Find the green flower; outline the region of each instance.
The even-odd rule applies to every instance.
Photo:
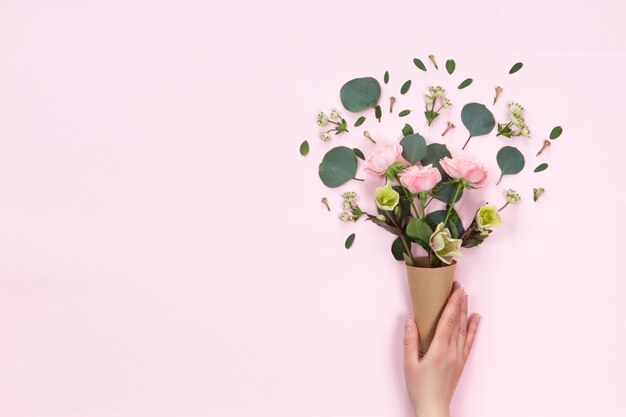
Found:
[[[519,104],[517,103],[512,103],[510,104],[509,105],[509,111],[513,114],[520,116],[524,113],[525,109]]]
[[[511,122],[517,127],[519,128],[523,128],[525,126],[525,122],[524,118],[516,114],[511,114],[510,117]]]
[[[429,246],[440,260],[446,264],[450,265],[454,256],[458,257],[462,256],[460,249],[462,243],[462,239],[456,239],[452,238],[449,229],[444,227],[444,223],[440,222],[437,226],[430,238]]]
[[[425,95],[425,103],[428,104],[432,104],[434,101],[435,99],[436,98],[430,95]]]
[[[512,189],[508,189],[507,191],[506,189],[506,199],[507,203],[518,203],[521,199],[521,195],[520,197],[519,193]]]
[[[383,187],[376,188],[375,193],[375,198],[376,204],[380,209],[390,211],[394,209],[399,203],[400,197],[399,193],[394,190],[389,183]]]
[[[485,232],[486,229],[491,229],[500,226],[501,222],[501,218],[495,205],[489,204],[484,204],[478,211],[476,215],[476,223],[478,227],[481,232]]]
[[[328,117],[325,113],[321,112],[317,114],[317,123],[319,126],[323,126],[326,125],[328,121]]]

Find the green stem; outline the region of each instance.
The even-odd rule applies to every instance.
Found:
[[[414,200],[411,196],[411,195],[408,191],[402,184],[398,175],[396,174],[395,173],[395,178],[398,183],[403,190],[407,199],[410,203],[415,213],[415,217],[419,219],[419,213],[414,202]]]
[[[461,182],[457,183],[457,188],[453,199],[448,209],[447,214],[443,223],[444,223],[444,228],[446,224],[451,214],[451,212],[457,199],[458,195],[460,191],[463,186]]]
[[[407,242],[403,232],[396,220],[389,212],[385,211],[384,212],[385,214],[399,231],[400,233],[400,238],[407,254],[410,258],[413,264],[415,264],[415,260],[410,249],[410,245]]]
[[[503,204],[505,205],[501,207],[498,211],[499,212],[505,208],[507,205],[508,207],[509,202],[506,202],[506,204]]]

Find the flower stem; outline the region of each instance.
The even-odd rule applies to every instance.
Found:
[[[457,183],[457,188],[454,197],[450,206],[448,209],[446,217],[443,223],[444,223],[444,228],[451,214],[451,212],[457,199],[458,195],[460,191],[463,186],[461,182]]]
[[[509,202],[506,202],[499,210],[498,208],[498,212],[502,211],[505,207],[509,205]]]
[[[462,148],[463,151],[467,145],[472,137],[471,134],[465,143]]]
[[[419,213],[413,199],[408,191],[402,184],[398,175],[396,174],[395,173],[395,178],[398,183],[403,190],[407,199],[410,203],[415,213],[415,218],[420,218]]]
[[[384,212],[385,214],[399,231],[400,235],[401,236],[399,236],[402,242],[406,252],[413,264],[415,264],[415,260],[410,249],[410,245],[407,242],[403,232],[396,220],[389,212],[385,211]]]
[[[500,185],[498,184],[500,183],[502,179],[504,174],[502,172],[497,182],[496,181],[496,185]]]

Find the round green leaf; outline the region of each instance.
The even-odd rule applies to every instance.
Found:
[[[413,62],[417,67],[423,71],[427,71],[426,67],[423,62],[419,59],[418,58],[414,58]]]
[[[355,127],[357,127],[361,125],[365,122],[366,118],[364,116],[360,116],[354,124]]]
[[[510,146],[506,146],[501,148],[497,155],[497,163],[501,170],[501,177],[504,175],[513,175],[521,172],[525,165],[525,160],[523,155],[517,148]]]
[[[439,170],[443,177],[447,176],[446,172],[442,168],[439,161],[445,157],[451,158],[451,154],[447,148],[444,144],[433,143],[428,145],[427,148],[426,156],[421,160],[421,164],[424,166],[431,164]]]
[[[400,89],[401,94],[405,94],[409,89],[411,85],[412,80],[408,80],[402,85],[401,90]]]
[[[351,112],[358,112],[370,108],[374,108],[377,104],[381,94],[381,87],[377,80],[371,77],[352,79],[343,85],[340,91],[340,95],[342,103],[347,110]]]
[[[414,131],[411,125],[406,123],[402,129],[403,136],[406,136],[414,133]]]
[[[353,151],[356,156],[362,160],[365,160],[365,157],[363,153],[360,149],[356,148],[353,148]]]
[[[550,139],[553,140],[557,138],[561,135],[563,130],[561,126],[555,126],[557,127],[553,128],[549,136]]]
[[[450,180],[446,173],[443,180],[431,191],[434,198],[438,200],[446,203],[451,205],[457,190],[457,185],[453,183],[446,183],[445,181]],[[456,202],[460,201],[463,194],[463,190],[460,190],[457,197]]]
[[[387,71],[385,71],[384,78],[384,83],[387,84],[388,84],[389,80],[389,72]]]
[[[403,148],[402,155],[409,163],[413,164],[418,162],[424,158],[427,153],[427,149],[426,142],[424,137],[418,134],[409,134],[403,138],[400,142],[400,144]]]
[[[450,59],[446,61],[446,68],[447,72],[451,75],[455,70],[456,66],[455,61],[452,59]]]
[[[391,249],[392,254],[396,260],[400,261],[404,260],[403,252],[404,253],[406,253],[406,250],[401,238],[399,237],[397,238],[396,238],[392,244]],[[410,245],[410,242],[407,243]]]
[[[309,152],[309,144],[307,140],[306,140],[302,142],[299,149],[300,153],[302,156],[306,156]]]
[[[319,167],[319,174],[320,178],[325,185],[331,188],[337,187],[352,179],[356,173],[357,167],[357,163],[356,156],[352,149],[344,146],[340,146],[332,149],[326,153]]]
[[[464,233],[464,227],[460,218],[458,214],[454,208],[453,208],[447,222],[445,226],[449,229],[453,238],[460,238]],[[432,212],[427,215],[425,219],[429,226],[434,230],[438,224],[443,222],[447,215],[447,208],[444,210],[439,210]]]
[[[355,235],[354,233],[350,235],[349,235],[347,239],[346,240],[344,245],[346,249],[349,249],[353,244],[355,239]]]
[[[472,78],[468,78],[459,84],[458,89],[463,89],[472,84],[473,80]]]
[[[461,113],[461,118],[463,123],[470,133],[470,137],[486,135],[492,131],[495,125],[495,120],[493,115],[484,104],[476,103],[469,103],[464,106]]]
[[[410,114],[411,110],[407,110],[409,109],[405,110],[404,110],[399,113],[399,117],[404,117]]]
[[[523,65],[523,63],[521,62],[517,62],[519,63],[514,64],[511,68],[509,72],[509,74],[511,74],[515,73],[521,69]]]
[[[546,163],[542,163],[535,168],[534,172],[539,172],[543,171],[548,168],[549,165]]]

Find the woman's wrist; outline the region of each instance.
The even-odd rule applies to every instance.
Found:
[[[425,407],[424,409],[420,409],[416,410],[416,417],[450,417],[450,413],[448,407]]]

